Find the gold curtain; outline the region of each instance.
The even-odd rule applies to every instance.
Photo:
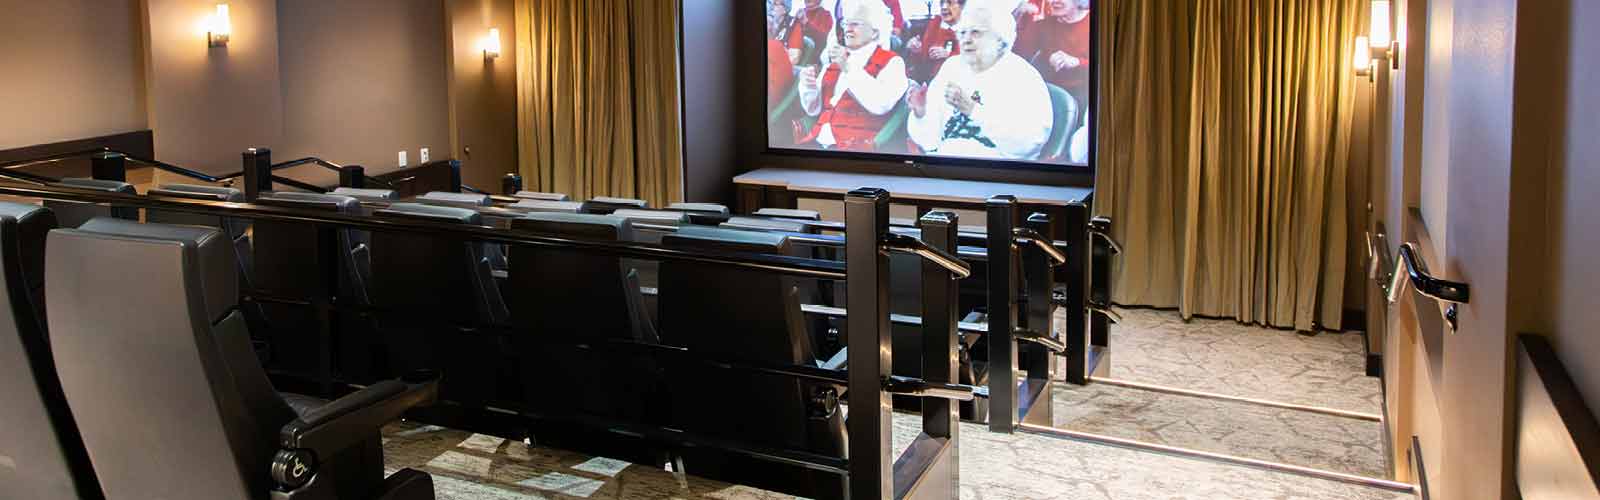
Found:
[[[1114,286],[1118,303],[1178,308],[1184,316],[1215,316],[1302,330],[1341,328],[1347,240],[1346,195],[1355,112],[1355,84],[1366,84],[1352,75],[1353,40],[1364,22],[1365,0],[1175,0],[1168,2],[1099,2],[1102,128],[1099,133],[1096,211],[1117,221],[1115,232],[1129,250],[1121,256]]]
[[[565,193],[577,199],[605,196],[637,197],[657,206],[683,200],[682,138],[678,92],[678,0],[516,0],[519,168],[528,189]]]

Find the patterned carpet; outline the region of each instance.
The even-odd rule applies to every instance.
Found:
[[[1380,379],[1365,376],[1361,334],[1355,333],[1324,333],[1312,336],[1218,320],[1197,319],[1185,324],[1173,311],[1127,310],[1124,323],[1113,328],[1111,378],[1193,390],[1377,414],[1381,398]],[[1055,385],[1054,425],[1064,429],[1377,478],[1389,476],[1382,447],[1383,427],[1379,422],[1101,384],[1086,386]]]
[[[1097,500],[1189,499],[1202,500],[1401,500],[1412,495],[1289,474],[1034,434],[996,434],[979,425],[963,424],[960,444],[963,500],[1012,500],[1058,498]],[[1208,319],[1184,323],[1171,312],[1129,310],[1113,336],[1112,378],[1245,397],[1376,413],[1380,403],[1378,379],[1364,377],[1360,334],[1303,335]],[[1383,478],[1380,423],[1099,384],[1086,387],[1063,386],[1054,396],[1056,425],[1072,430]],[[409,466],[432,474],[440,500],[493,499],[703,499],[738,500],[786,499],[790,496],[688,476],[682,484],[672,472],[444,428],[400,422],[385,430],[385,453],[390,471]],[[918,416],[896,414],[895,445],[906,447],[917,433]]]
[[[1364,337],[1358,332],[1305,334],[1241,324],[1232,320],[1194,319],[1185,323],[1175,312],[1133,309],[1123,311],[1124,323],[1113,326],[1111,378],[1186,389],[1373,414],[1381,412],[1382,390],[1379,379],[1365,376]]]
[[[1055,498],[1093,500],[1311,500],[1402,500],[1411,495],[1304,477],[1032,434],[995,434],[978,425],[963,424],[960,439],[962,500],[1018,500]],[[686,488],[670,472],[562,451],[527,447],[524,443],[436,427],[401,423],[385,431],[385,452],[390,472],[406,466],[432,473],[439,500],[619,499],[749,500],[786,499],[793,497],[688,476]],[[896,415],[895,445],[906,447],[917,432],[918,416]]]

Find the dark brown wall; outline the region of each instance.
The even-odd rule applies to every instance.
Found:
[[[365,165],[369,170],[382,171],[397,167],[397,152],[406,149],[410,166],[420,165],[419,148],[428,147],[434,160],[451,157],[446,62],[447,36],[443,3],[434,1],[348,0],[278,0],[278,40],[284,112],[284,141],[273,153],[280,159],[317,155],[336,162]]]
[[[740,133],[741,116],[755,112],[749,105],[747,85],[741,83],[740,75],[749,72],[744,66],[753,58],[764,58],[764,50],[750,50],[761,46],[740,43],[745,28],[738,12],[753,9],[758,16],[764,2],[744,0],[687,0],[682,3],[682,73],[685,173],[685,199],[689,201],[732,203],[731,179],[739,170],[737,154],[749,134]]]
[[[463,183],[479,189],[498,192],[501,177],[517,170],[518,155],[515,15],[514,0],[448,0],[446,4],[451,46],[451,102],[455,156],[463,162]],[[500,29],[501,57],[486,62],[479,44],[490,28]]]

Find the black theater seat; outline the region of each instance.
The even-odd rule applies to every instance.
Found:
[[[661,394],[660,374],[649,355],[631,354],[605,345],[610,339],[653,344],[658,342],[657,332],[644,309],[637,272],[617,257],[579,251],[548,249],[530,246],[513,246],[511,252],[510,304],[518,334],[514,336],[527,408],[538,415],[592,415],[636,422],[656,422],[665,407],[651,402]],[[513,229],[520,233],[592,241],[629,241],[635,232],[628,220],[619,217],[587,214],[538,213],[513,221]],[[577,348],[574,344],[594,345],[596,349]]]
[[[414,202],[432,205],[468,208],[487,207],[492,205],[492,199],[489,195],[480,194],[444,192],[434,191],[417,197]]]
[[[241,283],[246,289],[254,288],[257,284],[254,274],[254,250],[250,237],[250,221],[241,219],[173,211],[147,210],[145,220],[152,223],[191,225],[221,228],[232,242],[239,268]],[[148,190],[147,195],[172,197],[197,200],[229,202],[245,202],[244,193],[238,189],[214,186],[178,184],[164,184]],[[257,304],[247,304],[242,307],[253,332],[267,327],[262,309]]]
[[[370,272],[369,233],[359,230],[323,227],[300,223],[258,221],[254,226],[257,286],[262,292],[278,297],[296,298],[331,297],[339,304],[361,307],[371,305],[368,289]],[[346,310],[339,313],[337,345],[330,346],[319,329],[325,317],[313,307],[268,302],[262,304],[269,330],[260,334],[272,348],[269,366],[300,375],[311,375],[317,367],[321,350],[330,347],[338,361],[337,372],[346,383],[370,384],[384,371],[380,367],[382,346],[369,315]],[[364,210],[356,199],[348,196],[291,192],[265,194],[257,200],[257,204],[324,211],[347,215],[360,215]]]
[[[579,213],[583,212],[584,203],[580,202],[531,199],[525,199],[509,206],[510,209],[528,212],[549,212],[572,213]]]
[[[495,395],[496,366],[506,351],[492,332],[481,331],[481,325],[503,325],[510,316],[494,278],[484,243],[406,232],[377,231],[371,235],[371,298],[378,311],[378,326],[387,346],[388,364],[400,373],[413,369],[438,367],[446,371],[443,398],[469,405],[483,405]],[[399,203],[375,212],[375,216],[469,225],[482,225],[481,214],[471,209]]]
[[[584,203],[584,211],[588,213],[601,214],[609,214],[615,210],[624,209],[643,209],[647,208],[647,204],[644,200],[635,199],[608,197],[595,197]]]
[[[662,343],[687,348],[697,356],[745,361],[756,364],[817,366],[821,364],[805,325],[796,279],[773,274],[683,261],[665,261],[661,269],[660,308]],[[830,457],[845,456],[843,417],[835,406],[817,403],[837,395],[833,386],[788,377],[725,369],[699,364],[671,365],[668,378],[672,396],[672,426],[692,432],[768,447],[798,449]],[[683,451],[687,469],[695,475],[735,479],[739,482],[812,498],[836,498],[842,495],[844,480],[836,475],[762,461],[716,450],[696,448]],[[700,252],[789,254],[791,250],[786,235],[710,228],[698,228],[665,236],[663,244],[671,248]]]
[[[719,204],[707,203],[692,203],[680,202],[671,204],[665,209],[668,210],[692,213],[697,213],[723,215],[728,215],[730,211],[727,206]]]
[[[568,201],[568,195],[559,193],[534,192],[530,191],[519,191],[513,195],[515,198],[531,200],[558,201]]]
[[[49,200],[45,200],[42,205],[52,211],[61,227],[77,227],[93,218],[107,216],[131,220],[139,220],[139,210],[135,208],[110,206],[98,204]],[[82,178],[66,178],[55,184],[55,186],[111,192],[125,194],[138,194],[134,186],[125,182]]]
[[[51,210],[39,206],[0,202],[0,292],[5,293],[6,306],[0,308],[0,420],[5,427],[0,430],[0,457],[10,466],[0,466],[0,498],[59,500],[101,497],[99,486],[58,378],[44,321],[44,262],[46,234],[57,226]]]
[[[808,221],[820,221],[821,217],[819,212],[811,210],[772,208],[763,208],[756,211],[751,215],[766,217],[789,219]]]
[[[397,200],[398,196],[396,192],[391,190],[340,187],[335,189],[329,194],[352,197],[364,203],[377,203],[386,204],[391,203]]]
[[[436,385],[385,381],[330,403],[275,392],[251,349],[245,324],[237,310],[237,272],[230,240],[221,232],[211,228],[136,223],[99,217],[76,229],[50,232],[46,274],[52,345],[64,392],[76,415],[86,449],[97,470],[101,486],[110,498],[344,498],[433,499],[430,477],[407,468],[385,479],[379,428],[406,409],[432,400]],[[280,450],[297,450],[285,459],[275,479],[273,463]]]

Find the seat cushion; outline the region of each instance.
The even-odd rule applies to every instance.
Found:
[[[519,191],[513,196],[522,199],[553,201],[569,201],[568,195],[559,193],[552,193],[525,191]]]

